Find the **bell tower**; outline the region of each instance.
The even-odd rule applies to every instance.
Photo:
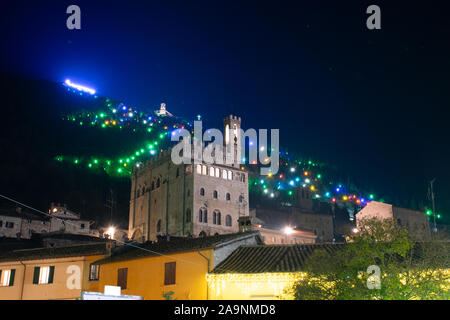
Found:
[[[224,153],[228,159],[230,153],[233,158],[233,163],[232,161],[234,167],[239,167],[240,162],[241,144],[240,137],[241,121],[241,117],[230,115],[223,120],[224,126],[224,145],[225,151]]]

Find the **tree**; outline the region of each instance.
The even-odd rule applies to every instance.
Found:
[[[402,300],[417,299],[450,299],[449,242],[436,240],[425,242],[416,242],[412,241],[406,229],[396,226],[392,219],[381,220],[375,219],[370,219],[361,222],[358,227],[358,232],[350,236],[347,244],[328,246],[328,251],[321,249],[315,250],[306,264],[307,277],[295,283],[292,288],[295,299],[353,299],[357,300],[364,299]],[[371,270],[380,271],[379,277]]]

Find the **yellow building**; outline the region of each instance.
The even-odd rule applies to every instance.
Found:
[[[306,274],[302,272],[305,260],[309,257],[316,248],[320,248],[325,249],[340,246],[336,244],[299,244],[295,245],[275,245],[253,246],[243,246],[234,251],[229,257],[219,264],[207,275],[207,279],[210,299],[216,300],[235,300],[292,299],[293,297],[289,290],[296,281],[302,279]]]
[[[141,296],[147,300],[155,300],[169,298],[183,300],[195,299],[202,300],[207,299],[209,294],[206,279],[207,273],[237,248],[243,245],[254,245],[262,243],[258,232],[241,233],[220,235],[197,238],[172,238],[154,243],[147,243],[140,245],[117,247],[110,256],[93,263],[99,266],[99,276],[97,281],[91,282],[89,291],[102,292],[105,285],[120,286],[122,294]]]
[[[70,246],[19,250],[9,251],[0,255],[0,300],[32,300],[61,299],[80,299],[82,291],[95,286],[89,282],[91,263],[105,256],[110,250],[110,243],[103,243],[75,245]],[[95,276],[95,265],[92,271]]]

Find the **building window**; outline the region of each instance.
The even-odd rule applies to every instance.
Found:
[[[80,226],[81,229],[84,229],[85,228],[85,224],[82,223]]]
[[[47,266],[45,267],[35,267],[34,269],[33,284],[49,284],[53,283],[54,271],[55,267],[53,266]]]
[[[128,289],[127,288],[127,274],[128,268],[122,268],[118,269],[118,275],[117,286],[120,286],[122,290]]]
[[[221,225],[221,212],[219,210],[215,210],[213,214],[213,221],[214,219],[213,223],[219,225]]]
[[[203,175],[207,175],[207,167],[203,165],[202,168],[202,173]]]
[[[0,227],[2,227],[3,223],[2,219],[1,221],[0,219]]]
[[[157,179],[156,188],[158,188],[160,187],[160,178]]]
[[[201,209],[199,209],[199,221],[200,223],[203,222],[203,210]]]
[[[157,230],[155,231],[160,232],[161,230],[161,220],[160,218],[157,222],[157,227],[156,228]]]
[[[10,269],[6,270],[0,270],[0,286],[12,286],[14,285],[15,269]]]
[[[186,211],[186,222],[189,222],[187,223],[191,222],[191,210],[189,207]]]
[[[227,215],[226,218],[226,225],[227,227],[231,227],[232,225],[232,219],[230,215]]]
[[[208,223],[208,214],[207,209],[204,209],[203,214],[203,221],[204,223]]]
[[[227,193],[226,196],[226,200],[229,201],[231,200],[231,196],[230,193]]]
[[[165,270],[164,285],[175,285],[176,281],[176,262],[168,262],[170,263],[165,263]]]
[[[8,222],[8,220],[5,224],[5,227],[8,228],[14,228],[14,223],[12,222]]]
[[[206,237],[206,233],[203,231],[202,230],[199,234],[199,237]]]
[[[210,170],[210,176],[214,177],[214,168],[212,167],[211,166],[209,172]]]
[[[240,195],[239,198],[239,202],[242,203],[244,199],[243,195]]]
[[[228,180],[233,180],[233,172],[232,171],[228,171]]]
[[[196,167],[196,170],[197,174],[202,174],[202,167],[199,163]]]
[[[91,264],[90,267],[89,277],[89,281],[95,281],[99,280],[99,267],[101,267],[97,264]]]
[[[221,169],[217,168],[215,170],[215,175],[218,179],[220,176],[220,170]]]
[[[200,195],[203,196],[205,195],[205,190],[206,189],[202,188],[200,190]]]
[[[218,193],[215,189],[213,193],[213,198],[216,199],[218,198]]]
[[[222,173],[222,178],[226,180],[227,178],[227,170],[223,170]]]

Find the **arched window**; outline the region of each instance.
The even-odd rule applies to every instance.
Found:
[[[213,224],[216,224],[217,220],[217,213],[215,210],[213,213]]]
[[[158,177],[156,185],[156,188],[159,188],[160,186],[160,178]]]
[[[217,190],[214,190],[213,194],[213,198],[216,199],[218,198],[218,194]]]
[[[203,214],[203,221],[204,223],[208,223],[208,214],[207,209],[204,209]]]
[[[230,193],[227,193],[226,196],[226,200],[229,201],[231,200],[231,196]]]
[[[158,220],[156,230],[157,228],[157,232],[161,232],[161,220],[162,219]]]
[[[199,219],[198,220],[200,223],[203,222],[203,210],[201,209],[199,209]]]
[[[221,225],[221,213],[218,209],[216,212],[216,219],[217,225]]]
[[[205,195],[205,190],[206,189],[202,188],[200,190],[200,195],[203,196]]]
[[[241,195],[239,197],[239,202],[242,203],[244,199],[244,197],[245,196]]]
[[[186,221],[187,223],[191,222],[191,209],[189,208],[187,208],[186,213]]]
[[[206,233],[203,231],[202,230],[199,234],[199,237],[206,237]]]
[[[231,227],[232,225],[232,219],[230,215],[227,215],[226,218],[226,225],[227,227]]]

